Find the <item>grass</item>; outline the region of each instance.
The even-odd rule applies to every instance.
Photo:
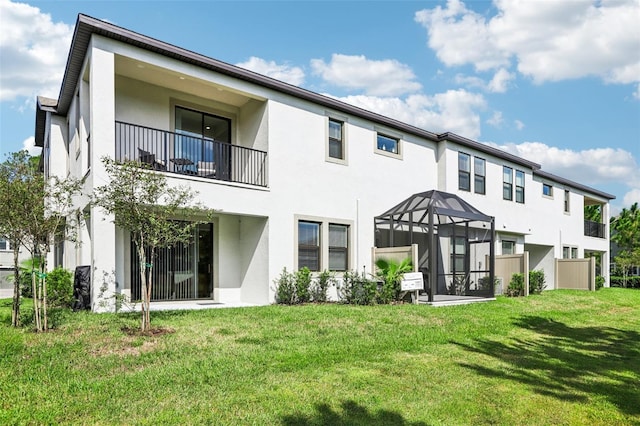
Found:
[[[335,305],[280,306],[152,313],[152,324],[168,332],[145,337],[129,331],[138,327],[138,315],[63,313],[56,317],[57,328],[46,335],[10,327],[10,300],[0,300],[0,424],[177,424],[386,425],[539,424],[640,425],[640,290],[606,289],[597,292],[553,291],[527,298],[499,298],[496,302],[445,308],[407,305],[362,307]]]

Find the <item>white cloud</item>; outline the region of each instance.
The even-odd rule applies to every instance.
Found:
[[[502,112],[498,111],[495,111],[493,115],[487,121],[488,124],[495,127],[500,127],[504,121]]]
[[[519,72],[531,78],[538,83],[591,76],[597,76],[607,82],[625,84],[638,82],[640,78],[640,28],[637,21],[640,14],[640,2],[636,0],[546,1],[514,0],[493,0],[498,13],[488,18],[469,9],[459,0],[449,0],[446,5],[418,11],[414,18],[428,30],[428,43],[442,62],[449,66],[472,64],[478,72],[509,67],[510,61],[515,61]]]
[[[517,130],[522,130],[525,126],[525,124],[521,121],[516,119],[515,121],[514,119],[514,125],[515,125]]]
[[[475,87],[491,93],[505,93],[510,85],[511,81],[515,79],[515,74],[510,72],[504,68],[500,68],[489,82],[486,82],[482,79],[476,76],[467,76],[460,74],[456,75],[455,79],[455,83],[464,85],[468,87]]]
[[[35,146],[35,138],[32,136],[25,139],[22,143],[22,148],[23,150],[27,150],[31,156],[38,155],[40,155],[41,151],[41,148]]]
[[[481,121],[478,111],[486,108],[486,101],[482,95],[468,92],[464,90],[452,90],[430,96],[421,94],[411,95],[404,99],[396,97],[380,97],[359,95],[337,98],[351,104],[413,125],[436,133],[450,131],[474,140],[480,136]]]
[[[54,23],[49,14],[44,14],[38,8],[22,3],[13,3],[7,0],[0,0],[0,58],[0,101],[9,101],[24,97],[34,99],[38,95],[42,95],[57,98],[65,66],[72,33],[72,27],[61,22]]]
[[[515,79],[515,74],[508,71],[504,68],[500,68],[496,73],[492,79],[488,84],[488,91],[495,93],[502,93],[506,92],[512,80]]]
[[[326,63],[321,59],[311,59],[311,66],[314,73],[320,76],[327,82],[336,86],[351,90],[363,90],[368,96],[396,96],[419,91],[422,86],[416,81],[416,77],[410,67],[395,60],[371,60],[362,55],[353,55],[333,54],[330,62]]]
[[[539,142],[525,142],[520,144],[511,143],[503,145],[488,143],[498,148],[535,162],[541,164],[543,170],[559,175],[580,183],[591,185],[595,184],[620,183],[632,188],[640,188],[640,172],[639,165],[631,152],[618,148],[600,148],[577,151],[549,146]]]
[[[625,194],[623,198],[623,206],[628,207],[637,202],[640,203],[640,188],[635,188]]]
[[[269,61],[256,57],[251,56],[248,61],[236,64],[238,66],[294,85],[299,86],[303,84],[305,76],[303,69],[299,67],[291,66],[284,64],[279,65],[274,61]]]

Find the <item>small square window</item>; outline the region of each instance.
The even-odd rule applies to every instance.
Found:
[[[8,240],[4,239],[5,238],[0,238],[0,251],[6,251],[10,250],[10,246]]]
[[[379,133],[377,135],[377,148],[378,150],[394,154],[399,154],[399,141],[398,139],[383,135]]]
[[[543,195],[545,196],[552,197],[553,195],[553,187],[552,185],[543,183]]]
[[[515,254],[515,242],[513,241],[506,240],[502,240],[502,255],[510,255]]]

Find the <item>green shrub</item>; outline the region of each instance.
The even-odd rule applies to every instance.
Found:
[[[599,275],[597,276],[596,277],[595,286],[596,290],[597,290],[601,289],[604,285],[605,281],[605,279],[603,276]]]
[[[303,267],[294,274],[295,287],[296,291],[296,303],[307,303],[311,301],[311,294],[310,290],[311,286],[311,271],[307,267]]]
[[[512,277],[507,289],[507,296],[514,297],[520,296],[524,295],[524,274],[520,273],[512,274]]]
[[[51,306],[66,307],[72,307],[73,303],[73,274],[69,271],[61,267],[57,267],[49,272],[46,277],[47,297],[48,302]]]
[[[319,274],[315,281],[312,283],[310,291],[311,299],[314,302],[322,303],[327,302],[327,291],[330,286],[334,286],[336,281],[333,275],[330,271],[325,270]]]
[[[339,289],[338,296],[343,303],[361,305],[369,305],[374,304],[377,298],[377,282],[367,279],[364,274],[360,274],[357,272],[345,272],[343,276],[343,282]]]
[[[291,305],[296,303],[296,286],[294,274],[290,273],[284,268],[279,278],[274,280],[275,288],[275,299],[276,303],[281,304],[286,304]]]
[[[625,278],[622,276],[610,276],[610,287],[615,287],[640,288],[640,276],[626,276],[626,287],[625,284]]]
[[[530,294],[540,294],[546,287],[545,281],[546,283],[545,275],[543,270],[530,270],[529,273],[529,290]]]

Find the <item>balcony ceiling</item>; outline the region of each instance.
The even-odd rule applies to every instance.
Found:
[[[175,71],[139,61],[134,59],[116,55],[115,62],[115,70],[116,74],[162,87],[171,89],[200,97],[210,98],[220,102],[238,107],[241,107],[251,99],[257,97],[251,97],[245,94],[214,83],[179,73]]]

